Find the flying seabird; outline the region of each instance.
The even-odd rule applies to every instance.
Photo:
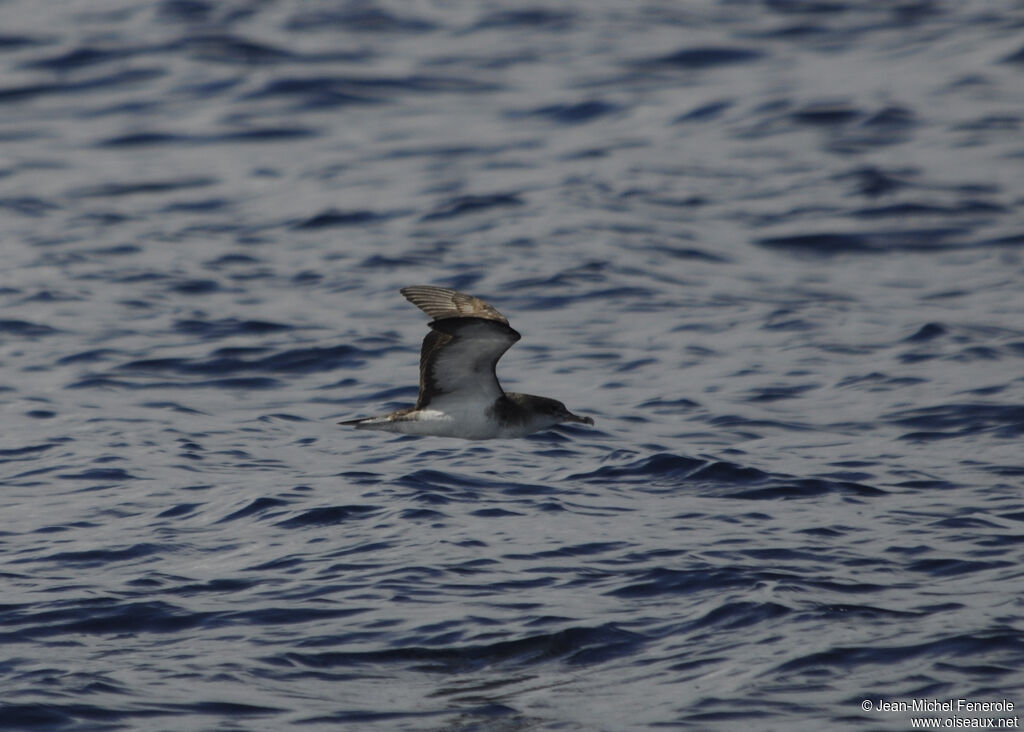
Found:
[[[593,425],[592,418],[573,414],[559,401],[544,397],[503,391],[494,370],[499,359],[521,336],[493,306],[476,297],[446,288],[431,286],[411,286],[399,290],[404,297],[433,318],[421,347],[419,396],[415,405],[386,415],[339,422],[357,428],[410,434],[478,439],[519,437],[565,422]]]

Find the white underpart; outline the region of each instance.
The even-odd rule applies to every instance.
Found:
[[[476,401],[456,401],[445,400],[445,410],[435,409],[433,404],[426,409],[415,411],[396,419],[389,416],[370,418],[356,425],[357,429],[379,430],[413,435],[451,437],[469,439],[516,438],[553,425],[557,422],[549,418],[538,419],[531,424],[519,424],[503,426]]]

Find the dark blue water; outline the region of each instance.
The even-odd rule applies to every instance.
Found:
[[[0,445],[0,728],[38,730],[734,730],[909,729],[911,713],[861,709],[863,700],[1024,701],[1024,185],[1024,8],[1017,2],[916,2],[500,3],[14,2],[0,4],[0,388],[5,428]],[[499,367],[507,388],[553,396],[597,422],[513,441],[477,443],[343,430],[335,422],[411,404],[426,318],[397,294],[407,284],[442,284],[486,297],[525,335]]]

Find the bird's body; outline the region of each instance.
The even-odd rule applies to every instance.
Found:
[[[421,349],[419,397],[415,406],[385,415],[341,422],[359,429],[381,430],[408,434],[479,439],[520,437],[562,422],[593,424],[592,418],[574,415],[556,400],[531,395],[504,392],[494,371],[497,361],[521,336],[496,309],[480,299],[451,289],[429,286],[413,286],[400,290],[406,298],[433,318]]]

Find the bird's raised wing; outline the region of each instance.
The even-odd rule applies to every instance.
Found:
[[[433,403],[437,408],[457,402],[490,403],[504,394],[494,370],[500,357],[521,337],[497,310],[482,300],[454,290],[429,286],[415,286],[402,289],[402,294],[434,319],[430,324],[432,330],[424,339],[421,350],[420,371],[420,391],[416,409],[422,409]]]
[[[479,298],[451,289],[432,286],[410,286],[399,290],[404,297],[436,320],[463,317],[478,318],[495,321],[508,325],[508,320],[492,306]]]

